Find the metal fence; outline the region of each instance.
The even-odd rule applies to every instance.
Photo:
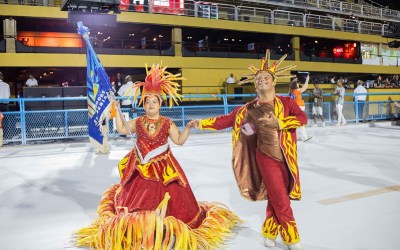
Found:
[[[20,107],[20,111],[15,111],[3,112],[4,117],[3,121],[4,143],[10,143],[25,144],[36,141],[57,140],[61,139],[88,138],[87,113],[87,109],[32,110],[26,110],[26,103],[31,102],[54,102],[83,101],[87,99],[78,97],[76,98],[32,98],[10,99],[1,99],[0,102],[5,102],[15,103]],[[227,114],[239,106],[250,100],[255,98],[255,95],[244,94],[242,95],[205,95],[186,95],[183,100],[199,100],[197,101],[205,100],[213,104],[203,105],[188,105],[176,106],[171,108],[165,107],[161,107],[161,115],[169,117],[178,127],[183,128],[190,120],[217,116]],[[363,120],[374,120],[395,119],[399,118],[399,109],[393,100],[399,99],[400,91],[395,93],[380,93],[368,94],[369,97],[379,95],[383,95],[388,96],[388,100],[382,101],[369,101],[365,102],[364,113]],[[358,115],[359,112],[357,103],[350,101],[344,103],[343,114],[348,122],[360,122]],[[336,110],[334,102],[323,102],[323,114],[324,118],[328,123],[332,123],[336,121]],[[144,114],[143,108],[139,107],[135,109],[122,109],[123,113],[130,119]],[[117,135],[113,120],[109,120],[109,136]],[[306,115],[311,119],[312,102],[306,102]],[[304,100],[310,99],[310,94],[303,94]],[[350,100],[353,94],[348,93],[345,98]],[[333,94],[325,94],[326,99],[331,98]],[[208,131],[198,131],[198,133],[203,133]]]

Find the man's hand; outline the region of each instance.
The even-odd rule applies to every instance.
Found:
[[[271,128],[277,128],[278,126],[278,120],[276,116],[271,112],[270,113],[263,117],[258,119],[258,120],[262,126],[265,126]]]

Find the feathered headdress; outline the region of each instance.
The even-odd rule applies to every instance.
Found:
[[[182,74],[175,74],[165,71],[167,67],[163,67],[159,64],[153,64],[149,71],[146,63],[146,73],[147,75],[144,82],[138,82],[135,86],[136,90],[133,97],[136,102],[140,92],[140,87],[143,87],[139,103],[140,106],[144,101],[145,97],[155,95],[165,100],[167,99],[167,96],[169,96],[169,106],[172,107],[174,103],[178,105],[178,100],[181,101],[182,95],[178,94],[179,88],[179,84],[174,81],[181,80],[187,80],[180,75]]]
[[[251,64],[248,68],[254,73],[250,74],[246,74],[242,76],[246,79],[238,82],[239,86],[245,83],[254,82],[254,80],[257,74],[262,71],[265,71],[271,74],[274,78],[272,86],[275,86],[278,79],[281,78],[289,78],[294,77],[294,75],[288,74],[281,74],[297,66],[293,64],[287,66],[280,69],[278,69],[279,66],[284,60],[287,56],[286,54],[282,56],[279,60],[271,64],[270,55],[270,51],[269,48],[266,52],[265,58],[264,56],[261,61],[261,65],[260,69],[259,69],[252,65]]]

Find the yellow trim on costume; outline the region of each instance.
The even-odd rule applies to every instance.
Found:
[[[179,175],[177,171],[168,164],[164,169],[162,174],[163,176],[163,182],[164,184],[168,183],[171,179],[173,179],[177,177],[179,177]]]
[[[295,116],[290,116],[284,117],[284,108],[282,103],[280,99],[276,97],[275,98],[274,114],[278,119],[278,124],[279,130],[284,130],[296,128],[302,126]]]
[[[279,98],[275,97],[275,102],[274,111],[275,115],[278,119],[278,123],[282,138],[281,143],[282,148],[284,149],[286,161],[289,169],[294,178],[294,184],[292,190],[290,190],[289,197],[297,200],[301,199],[301,192],[299,184],[297,181],[298,174],[297,159],[297,144],[295,140],[293,140],[292,136],[289,129],[296,128],[301,126],[300,122],[293,116],[284,117],[284,106]]]
[[[148,178],[152,177],[151,176],[149,172],[149,168],[152,162],[149,162],[145,164],[138,164],[137,167],[140,171],[144,177]]]
[[[247,105],[244,105],[237,113],[235,119],[235,123],[232,130],[232,148],[234,148],[236,144],[239,139],[241,130],[242,122],[244,118],[244,115],[247,110]]]
[[[267,218],[262,228],[262,235],[267,238],[272,239],[276,239],[278,235],[279,226],[276,222],[273,217],[269,217],[271,218]]]
[[[212,127],[216,120],[216,118],[206,118],[208,119],[203,119],[200,121],[199,128],[201,130],[216,130],[216,129]]]
[[[125,169],[127,168],[127,164],[129,160],[129,155],[127,155],[127,156],[123,158],[123,159],[118,162],[118,168],[121,180],[122,179],[123,179]]]
[[[280,226],[281,237],[285,244],[290,245],[290,244],[294,244],[300,241],[299,232],[298,234],[297,226],[295,221],[290,221],[285,223],[287,228],[286,230],[283,226]]]

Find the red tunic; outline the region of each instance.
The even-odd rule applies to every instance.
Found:
[[[127,208],[129,212],[133,212],[143,210],[155,210],[163,199],[167,191],[170,195],[166,216],[172,216],[186,223],[192,228],[197,228],[201,223],[206,215],[200,209],[184,173],[181,167],[173,155],[168,145],[165,151],[151,158],[147,163],[143,163],[140,158],[139,151],[143,159],[150,152],[168,143],[168,138],[171,120],[162,116],[156,120],[152,120],[145,117],[139,117],[136,121],[136,132],[137,138],[136,145],[125,157],[119,164],[121,179],[121,185],[122,189],[116,199],[117,207]]]

